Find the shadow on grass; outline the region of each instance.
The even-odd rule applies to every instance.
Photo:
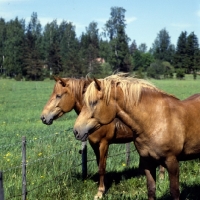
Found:
[[[191,185],[181,184],[182,188],[181,194],[180,196],[180,200],[199,200],[200,198],[200,185]],[[169,193],[168,191],[163,197],[159,198],[156,199],[159,200],[171,200],[172,198],[170,194]]]
[[[107,193],[110,188],[111,188],[113,183],[118,184],[123,180],[127,180],[135,177],[144,176],[145,174],[138,168],[129,168],[119,172],[114,171],[112,172],[107,172],[105,176],[105,180],[106,192]],[[181,190],[180,200],[199,200],[200,198],[200,185],[198,184],[190,185],[182,184],[180,183],[182,189]],[[168,190],[162,197],[157,198],[157,200],[171,200],[172,198]],[[99,182],[99,175],[97,172],[96,174],[92,176],[89,178],[88,179],[92,180],[95,182]],[[80,174],[76,174],[75,176],[80,179],[81,177],[81,175]],[[130,198],[128,197],[129,198],[124,198],[127,200]]]
[[[108,191],[110,187],[111,187],[113,183],[118,184],[123,180],[126,180],[143,175],[144,175],[143,171],[141,169],[137,168],[128,168],[121,171],[115,172],[117,171],[107,172],[105,175],[105,182],[106,190]],[[96,174],[92,177],[90,178],[93,180],[97,182],[99,181],[99,175],[98,173]]]

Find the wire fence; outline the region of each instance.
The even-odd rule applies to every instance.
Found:
[[[26,172],[26,167],[32,165],[36,163],[42,162],[48,159],[52,159],[57,157],[59,155],[63,154],[67,152],[70,153],[70,152],[69,148],[63,149],[60,151],[50,155],[27,162],[26,157],[26,150],[28,142],[30,144],[38,142],[38,140],[45,140],[45,138],[55,136],[55,134],[51,135],[45,136],[37,139],[37,141],[33,140],[26,140],[26,137],[22,136],[22,141],[18,141],[14,143],[6,145],[1,145],[0,148],[1,149],[5,148],[16,147],[16,145],[20,145],[21,146],[21,150],[22,158],[21,156],[22,161],[19,165],[10,167],[5,169],[0,172],[0,200],[4,200],[3,178],[3,173],[8,173],[13,170],[17,169],[21,169],[22,173],[22,192],[6,198],[7,199],[13,199],[21,196],[22,200],[26,200],[28,195],[33,191],[37,190],[39,188],[43,187],[47,184],[54,181],[65,174],[69,172],[70,168],[69,170],[55,176],[51,179],[40,184],[28,190],[27,191]],[[84,142],[83,144],[82,142],[81,151],[80,148],[74,148],[74,150],[79,150],[79,153],[80,151],[82,156],[82,160],[79,164],[73,165],[73,168],[82,167],[82,178],[84,179],[87,175],[87,163],[96,161],[96,158],[87,159],[87,142]],[[126,143],[126,151],[119,153],[114,154],[112,155],[108,155],[107,158],[109,158],[117,156],[126,155],[126,164],[128,167],[130,160],[130,153],[135,151],[135,148],[134,150],[130,150],[130,143]],[[70,140],[72,141],[67,141],[70,142],[74,142],[74,140]]]

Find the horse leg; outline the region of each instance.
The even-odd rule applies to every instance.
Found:
[[[180,193],[179,186],[179,164],[176,158],[177,157],[174,157],[166,159],[165,163],[167,170],[169,174],[170,187],[170,191],[171,195],[172,196],[174,200],[179,200]]]
[[[148,200],[154,200],[156,195],[155,196],[156,190],[156,164],[154,164],[153,160],[149,159],[146,161],[146,160],[144,161],[141,157],[140,159],[140,166],[144,168],[145,173],[147,181]]]
[[[106,162],[107,157],[108,149],[109,146],[107,142],[102,142],[101,144],[100,142],[99,151],[100,155],[99,164],[99,186],[98,191],[94,198],[94,200],[99,199],[101,199],[102,198],[105,191],[104,178],[105,176]]]
[[[165,173],[165,169],[161,164],[159,167],[159,179],[163,180],[164,178]]]

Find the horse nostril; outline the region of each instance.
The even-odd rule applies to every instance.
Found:
[[[43,117],[42,115],[40,119],[43,121],[41,122],[46,122],[44,115]]]
[[[79,136],[78,131],[74,130],[73,131],[76,138],[77,139],[79,139]]]

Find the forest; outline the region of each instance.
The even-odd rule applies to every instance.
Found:
[[[126,33],[126,23],[125,16],[126,10],[121,7],[111,7],[110,12],[110,17],[106,22],[102,32],[99,31],[97,22],[92,21],[81,35],[77,37],[76,32],[76,28],[73,23],[63,20],[59,25],[56,19],[42,27],[36,12],[32,13],[29,23],[22,19],[16,18],[7,22],[2,16],[0,19],[0,76],[4,78],[13,78],[16,80],[43,80],[46,78],[51,78],[52,75],[58,75],[64,77],[83,77],[90,72],[97,77],[104,77],[118,71],[133,73],[141,78],[146,77],[158,79],[173,78],[183,79],[186,74],[192,74],[195,80],[200,70],[200,50],[197,36],[194,32],[188,33],[185,31],[180,33],[176,45],[171,43],[169,32],[164,28],[160,30],[151,46],[148,50],[145,42],[139,45],[136,40],[131,41],[129,37]]]

